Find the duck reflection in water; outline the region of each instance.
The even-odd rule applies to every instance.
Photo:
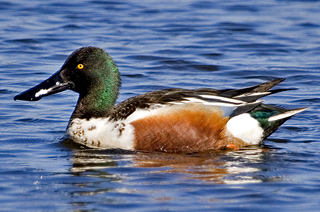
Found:
[[[179,176],[176,180],[198,180],[210,182],[217,184],[230,184],[253,183],[263,182],[267,179],[261,176],[259,164],[264,162],[264,158],[272,149],[252,147],[235,151],[222,151],[214,154],[207,152],[188,154],[178,154],[158,153],[138,152],[119,150],[103,150],[83,148],[73,148],[73,158],[72,156],[73,166],[70,171],[75,175],[103,178],[107,178],[111,180],[117,180],[124,181],[128,178],[136,177],[138,178],[145,177],[146,181],[154,175],[169,174],[175,173]]]

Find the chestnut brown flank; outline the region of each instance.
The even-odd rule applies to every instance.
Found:
[[[239,139],[237,139],[226,134],[224,128],[230,117],[223,117],[223,112],[219,109],[198,104],[179,106],[173,106],[169,109],[163,109],[163,112],[134,121],[132,124],[135,130],[135,139],[134,144],[136,150],[171,152],[193,152],[204,151],[212,149],[220,149],[224,148],[231,143],[239,147],[243,146],[245,144]]]

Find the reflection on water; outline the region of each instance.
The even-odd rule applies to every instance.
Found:
[[[243,149],[238,151],[218,152],[209,152],[189,154],[148,153],[140,152],[133,152],[118,150],[77,149],[73,149],[73,156],[72,158],[73,166],[70,171],[76,175],[84,175],[93,177],[106,178],[114,180],[120,180],[125,181],[129,175],[116,174],[121,169],[132,169],[133,172],[141,172],[145,175],[163,174],[170,173],[177,173],[183,176],[182,178],[186,180],[198,180],[222,184],[258,183],[272,180],[265,177],[261,177],[261,174],[254,174],[262,171],[258,164],[263,164],[265,155],[269,153],[270,149],[266,149],[255,147]]]
[[[73,153],[71,159],[73,164],[70,173],[76,178],[72,180],[70,197],[77,197],[76,202],[71,202],[75,209],[82,208],[83,205],[88,206],[93,202],[98,202],[105,209],[112,210],[121,208],[126,210],[133,206],[137,207],[142,206],[148,208],[147,212],[156,208],[163,208],[163,204],[175,204],[180,201],[184,208],[193,207],[197,207],[196,203],[200,201],[203,204],[213,204],[235,203],[242,201],[241,198],[245,198],[246,192],[242,193],[245,188],[252,184],[262,186],[267,182],[278,180],[274,175],[268,175],[270,166],[266,166],[270,161],[268,156],[272,150],[253,147],[252,148],[244,149],[238,151],[222,152],[209,152],[193,154],[179,154],[157,153],[132,152],[117,150],[100,150],[84,148],[72,148]],[[233,191],[222,193],[228,188],[235,191]],[[193,199],[193,195],[198,197]],[[187,206],[184,202],[188,202]]]

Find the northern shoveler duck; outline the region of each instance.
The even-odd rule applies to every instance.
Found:
[[[285,79],[276,79],[262,84],[240,89],[229,89],[219,90],[203,88],[193,90],[181,89],[167,89],[150,92],[133,97],[115,105],[121,82],[119,71],[111,57],[102,49],[94,47],[82,47],[71,54],[58,72],[40,84],[14,97],[15,100],[37,101],[43,97],[49,95],[69,89],[79,93],[78,103],[70,119],[66,133],[73,141],[93,148],[118,148],[128,150],[157,151],[168,152],[194,152],[210,150],[218,150],[228,148],[236,149],[249,145],[258,145],[288,119],[307,108],[302,108],[290,110],[269,105],[262,104],[259,98],[288,89],[269,90]]]

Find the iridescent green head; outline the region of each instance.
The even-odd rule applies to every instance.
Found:
[[[120,75],[117,67],[110,56],[102,49],[94,47],[83,47],[73,52],[67,59],[59,71],[45,81],[34,87],[16,96],[14,99],[32,101],[36,101],[46,96],[69,89],[79,93],[79,101],[72,117],[79,117],[83,118],[104,115],[112,108],[116,101],[119,91],[120,83],[121,85]]]

